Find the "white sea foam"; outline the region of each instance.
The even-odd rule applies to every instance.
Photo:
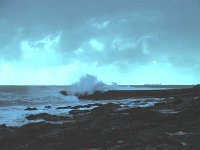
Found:
[[[158,99],[154,98],[150,99],[143,98],[137,99],[131,98],[133,99],[111,100],[101,100],[97,101],[89,100],[80,100],[72,95],[77,93],[82,94],[86,93],[91,94],[96,91],[104,91],[112,89],[123,90],[132,90],[132,87],[128,86],[120,86],[116,84],[108,85],[98,80],[95,76],[87,75],[80,78],[79,82],[76,83],[68,87],[69,86],[0,86],[0,124],[5,124],[9,126],[20,126],[27,123],[32,122],[24,118],[28,115],[33,114],[46,113],[56,115],[67,115],[71,108],[67,109],[56,109],[57,107],[78,106],[83,106],[79,109],[91,109],[99,105],[96,104],[104,104],[111,103],[120,104],[123,108],[123,106],[128,107],[144,107],[151,106],[163,99]],[[59,93],[59,91],[64,89],[71,92],[71,96],[64,96]],[[28,107],[37,108],[37,110],[31,111],[24,110]],[[84,106],[88,104],[94,104],[89,108]]]
[[[111,86],[106,85],[106,84],[101,81],[97,79],[97,77],[90,75],[87,74],[87,75],[81,77],[79,81],[75,83],[70,86],[69,86],[68,90],[68,94],[71,95],[77,95],[92,94],[96,91],[106,91],[112,88],[111,87]]]

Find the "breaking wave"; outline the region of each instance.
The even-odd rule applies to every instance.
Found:
[[[75,83],[70,86],[69,86],[68,90],[68,94],[71,95],[77,95],[77,94],[79,95],[92,94],[96,91],[98,91],[103,92],[108,90],[113,89],[118,85],[113,83],[113,85],[108,85],[99,80],[98,80],[96,76],[93,76],[88,74],[86,75],[81,77],[78,82]]]

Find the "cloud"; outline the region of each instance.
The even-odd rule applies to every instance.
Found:
[[[111,48],[115,50],[120,51],[126,50],[131,48],[133,49],[137,47],[137,40],[136,42],[134,38],[124,39],[126,38],[115,37],[111,43]]]
[[[3,0],[0,6],[0,42],[0,56],[1,84],[26,84],[66,84],[74,81],[83,74],[89,73],[95,75],[108,82],[111,80],[122,83],[143,83],[148,82],[148,79],[152,78],[151,82],[157,82],[156,79],[160,82],[165,83],[182,83],[198,83],[200,79],[198,76],[200,69],[199,65],[200,29],[199,31],[200,21],[196,18],[199,18],[200,10],[195,0],[176,0],[163,1],[151,0],[128,0],[124,1],[106,0],[97,1],[91,0],[84,1],[74,0],[67,0],[51,1],[45,0],[41,1],[37,0],[22,0],[19,2],[8,0],[8,1]],[[146,74],[149,74],[146,80]]]
[[[23,62],[27,62],[25,63],[32,66],[41,67],[47,66],[52,65],[50,66],[56,65],[58,64],[61,58],[58,51],[61,34],[55,35],[57,36],[48,35],[42,39],[41,40],[33,41],[25,40],[21,41],[20,45],[21,49],[21,55],[22,53],[21,60]]]
[[[89,42],[91,46],[94,50],[101,51],[103,51],[104,47],[104,45],[102,43],[95,39],[91,39]]]
[[[109,21],[105,21],[101,23],[93,23],[92,26],[93,27],[100,30],[107,28],[108,26],[111,22]]]
[[[100,65],[113,64],[120,64],[118,63],[123,64],[123,61],[128,62],[134,64],[143,64],[149,61],[151,52],[153,52],[153,48],[152,42],[157,42],[154,36],[152,35],[143,35],[140,37],[136,37],[132,36],[132,37],[109,35],[110,36],[94,37],[93,37],[82,42],[78,48],[73,52],[73,50],[71,53],[72,57],[76,58],[82,61],[95,62],[96,62]]]

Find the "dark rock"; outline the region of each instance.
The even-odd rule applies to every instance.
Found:
[[[80,105],[78,105],[70,108],[75,109],[85,108],[83,107],[85,106]]]
[[[51,109],[53,107],[49,106],[45,106],[46,109]]]
[[[85,114],[91,112],[88,110],[79,110],[76,109],[69,111],[69,114],[74,115],[79,115],[77,114],[81,115],[79,114]]]
[[[68,117],[54,115],[50,115],[46,113],[40,113],[42,114],[32,115],[26,116],[26,119],[31,120],[40,120],[40,119],[48,121],[60,121],[68,119]]]
[[[190,97],[186,96],[180,96],[176,97],[172,100],[146,108],[125,108],[112,103],[103,105],[102,104],[91,110],[81,110],[75,109],[69,112],[73,119],[66,117],[51,115],[45,113],[36,115],[27,116],[27,119],[40,119],[52,121],[65,121],[65,123],[57,125],[43,122],[37,123],[31,123],[18,128],[13,128],[4,126],[0,126],[0,150],[12,150],[16,149],[21,150],[67,150],[65,149],[73,150],[80,149],[84,150],[89,149],[111,149],[119,150],[123,149],[146,150],[196,150],[200,149],[199,139],[200,139],[200,102],[192,96]],[[163,113],[157,110],[178,110],[178,113]],[[90,107],[90,105],[85,105],[85,107]],[[188,134],[179,134],[181,133],[190,133]]]
[[[86,108],[90,108],[94,106],[102,106],[102,104],[88,104],[86,105],[79,105],[72,107],[71,108],[71,109],[75,109]]]
[[[200,85],[197,85],[192,88],[182,89],[176,89],[158,90],[110,90],[103,92],[98,92],[98,91],[90,95],[86,93],[87,94],[81,95],[77,95],[80,99],[84,99],[101,100],[124,99],[128,98],[143,97],[163,97],[161,98],[172,97],[183,96],[187,97],[196,96],[200,96]]]
[[[68,94],[67,91],[60,91],[60,95],[61,94],[65,96],[69,95]]]
[[[55,109],[71,109],[73,107],[69,106],[64,106],[66,107],[58,107]]]
[[[12,131],[8,128],[0,128],[0,136],[1,138],[5,136],[8,136],[12,134]]]
[[[1,126],[0,124],[0,128],[6,128],[7,127],[6,124],[2,124]]]
[[[28,107],[24,110],[30,111],[37,110],[37,108],[36,107],[30,108],[32,107]]]

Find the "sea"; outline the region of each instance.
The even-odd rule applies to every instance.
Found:
[[[69,86],[0,86],[0,125],[4,124],[8,126],[21,126],[28,123],[44,121],[40,120],[31,121],[26,119],[26,115],[27,116],[31,114],[35,114],[46,113],[54,115],[66,116],[72,110],[71,108],[65,109],[55,109],[59,107],[74,106],[83,106],[78,109],[92,109],[98,106],[94,105],[112,103],[119,104],[124,107],[144,107],[151,106],[159,102],[163,102],[163,98],[133,98],[118,100],[85,100],[79,99],[75,96],[64,96],[60,94],[60,90],[69,90]],[[152,90],[161,89],[166,90],[164,89],[181,88],[187,88],[192,86],[166,86],[158,85],[154,86],[148,85],[141,86],[119,86],[113,90]],[[83,107],[88,104],[94,104],[91,108]],[[36,110],[25,110],[28,108],[36,108]]]

